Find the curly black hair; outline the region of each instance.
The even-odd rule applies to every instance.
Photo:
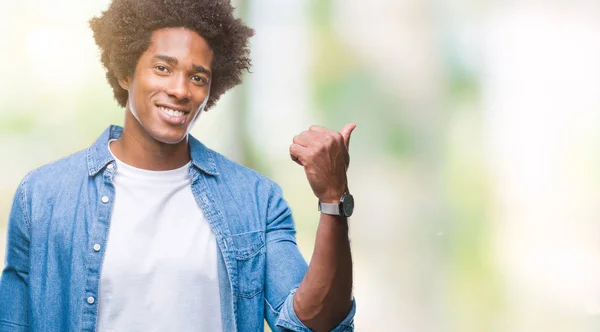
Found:
[[[153,31],[173,27],[183,27],[196,32],[206,40],[213,52],[211,92],[205,108],[211,108],[223,93],[240,83],[244,71],[249,71],[251,65],[248,41],[255,32],[233,15],[234,8],[228,0],[113,0],[109,8],[98,17],[92,18],[89,22],[95,41],[101,52],[101,60],[107,71],[106,76],[113,89],[115,99],[124,108],[128,97],[128,91],[122,88],[118,82],[119,78],[132,76],[140,57],[149,47]]]

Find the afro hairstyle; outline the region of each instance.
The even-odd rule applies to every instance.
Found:
[[[196,32],[206,40],[214,54],[212,66],[211,91],[205,108],[210,109],[215,104],[221,95],[241,82],[244,71],[249,71],[251,65],[248,40],[255,32],[233,15],[234,8],[228,0],[113,0],[108,9],[98,17],[93,17],[89,22],[96,43],[100,49],[102,63],[106,69],[106,77],[113,90],[115,98],[121,107],[125,107],[129,93],[118,84],[119,79],[132,76],[140,56],[149,48],[153,31],[165,28],[182,27]]]

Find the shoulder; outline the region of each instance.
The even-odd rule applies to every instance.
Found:
[[[44,189],[48,189],[66,185],[88,174],[87,159],[87,150],[82,150],[50,163],[37,168],[29,172],[24,178],[21,185],[31,189],[39,188]]]
[[[35,169],[26,174],[17,188],[14,198],[14,202],[18,202],[19,210],[28,226],[35,217],[40,215],[40,211],[47,211],[49,206],[59,197],[68,202],[73,202],[73,196],[68,194],[79,191],[87,174],[86,154],[85,150],[73,154]]]
[[[261,185],[271,189],[277,184],[265,175],[253,169],[239,163],[213,150],[210,150],[215,162],[215,164],[220,176],[226,181],[234,181],[238,183],[244,182]]]
[[[264,229],[280,223],[285,223],[290,230],[294,227],[292,218],[288,218],[291,214],[291,210],[284,198],[280,186],[266,176],[250,168],[240,164],[218,153],[211,150],[218,173],[218,175],[211,177],[210,184],[214,184],[219,199],[230,220],[245,220],[235,225],[244,225],[238,229],[232,222],[229,227],[239,233],[248,232],[248,229]]]
[[[214,163],[214,168],[218,175],[213,177],[216,184],[222,188],[226,188],[230,193],[245,196],[249,195],[253,197],[252,200],[265,201],[266,204],[273,199],[283,196],[280,186],[271,179],[255,170],[241,164],[211,149],[206,148],[206,152],[210,155],[209,159]]]

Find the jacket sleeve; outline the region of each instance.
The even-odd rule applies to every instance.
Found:
[[[29,260],[30,222],[30,217],[28,209],[26,207],[27,198],[26,191],[26,177],[18,188],[13,200],[11,211],[9,216],[6,248],[5,265],[0,278],[0,331],[13,332],[29,331],[29,309],[28,282]]]
[[[266,237],[266,251],[265,312],[266,320],[273,332],[292,331],[312,331],[304,325],[296,315],[293,306],[293,297],[308,268],[307,264],[302,256],[296,243],[294,223],[290,209],[282,196],[281,188],[274,183],[270,182],[271,188],[268,206]],[[333,331],[337,332],[346,331],[353,331],[353,321],[355,310],[355,304],[353,300],[352,308],[347,316]]]

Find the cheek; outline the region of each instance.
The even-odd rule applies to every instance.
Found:
[[[134,77],[136,78],[129,91],[129,96],[128,98],[130,105],[131,112],[135,114],[146,113],[153,106],[152,97],[156,91],[160,91],[159,82],[151,80],[147,77],[143,77],[143,75]]]
[[[206,102],[203,102],[197,109],[194,115],[193,116],[192,121],[191,119],[190,124],[193,124],[198,118],[205,109]]]
[[[204,110],[209,98],[210,94],[210,90],[206,90],[208,91],[197,92],[199,93],[194,97],[194,104],[197,105],[197,112],[199,113],[203,110]]]
[[[200,108],[203,110],[205,107],[207,103],[209,98],[209,94],[207,93],[204,99],[201,100]]]
[[[145,108],[144,101],[144,87],[139,85],[140,79],[136,76],[133,81],[128,91],[128,106],[129,110],[136,120],[141,123],[140,118],[141,114],[143,119],[143,117]]]
[[[208,101],[210,94],[211,90],[211,86],[209,84],[209,86],[205,92],[203,93],[204,97],[201,101],[201,107],[203,110]]]
[[[189,125],[190,129],[200,116],[203,111],[204,111],[208,100],[208,96],[203,100],[201,101],[200,105],[197,109],[195,115],[194,113],[193,117],[189,123]]]

